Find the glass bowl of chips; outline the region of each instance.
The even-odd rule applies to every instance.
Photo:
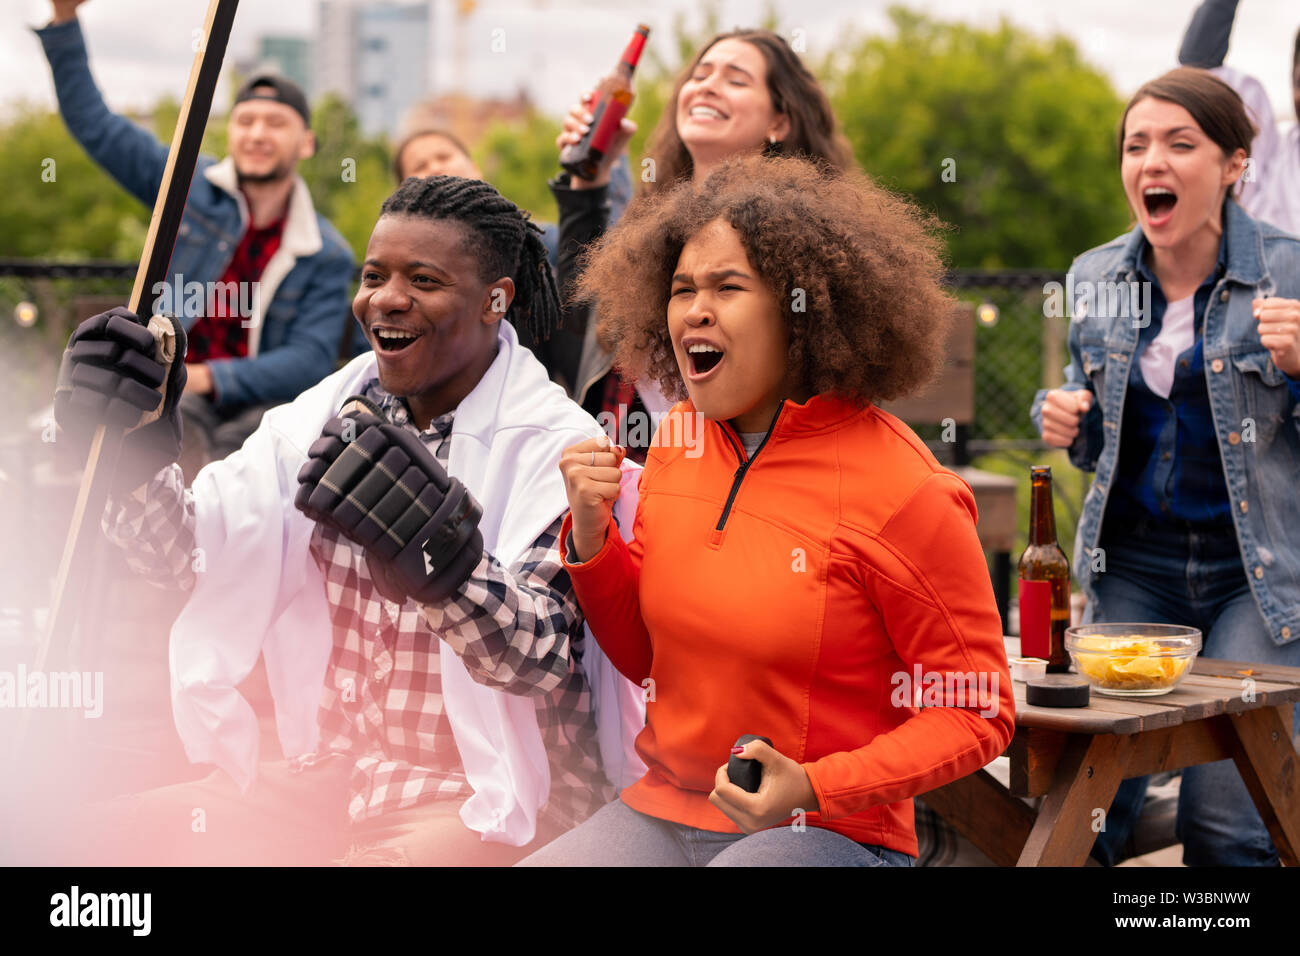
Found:
[[[1106,695],[1124,697],[1155,696],[1171,692],[1188,672],[1202,645],[1201,632],[1196,628],[1174,625],[1135,623],[1108,623],[1071,626],[1066,631],[1065,645],[1077,672],[1088,681],[1095,691]]]

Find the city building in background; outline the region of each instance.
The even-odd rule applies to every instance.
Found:
[[[409,131],[434,128],[447,130],[472,148],[494,124],[525,124],[536,109],[526,90],[521,87],[513,98],[481,98],[458,92],[449,93],[410,104],[404,115],[396,139],[401,139]]]
[[[246,76],[258,72],[272,70],[290,79],[310,95],[313,84],[311,57],[312,48],[311,39],[305,36],[278,35],[262,35],[258,37],[256,54],[249,60],[241,61],[237,65],[241,74]]]
[[[361,2],[357,0],[320,0],[311,89],[313,99],[331,91],[339,94],[354,108],[365,134],[395,136],[404,113],[414,103],[429,95],[430,55],[432,36],[432,11],[430,2]]]

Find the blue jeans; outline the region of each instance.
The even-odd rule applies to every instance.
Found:
[[[642,814],[616,798],[583,823],[519,862],[517,866],[913,866],[914,858],[903,852],[861,844],[835,832],[814,826],[799,831],[788,825],[746,834],[707,831]]]
[[[1094,576],[1097,597],[1093,621],[1166,623],[1197,627],[1203,634],[1202,656],[1300,667],[1300,641],[1279,647],[1269,638],[1266,624],[1250,590],[1233,528],[1220,531],[1147,519],[1135,523],[1108,521],[1101,538],[1107,570]],[[1188,866],[1277,866],[1278,854],[1232,759],[1183,769],[1175,829]],[[1139,817],[1149,778],[1141,777],[1123,781],[1106,818],[1106,829],[1098,836],[1091,854],[1106,866],[1115,864]]]

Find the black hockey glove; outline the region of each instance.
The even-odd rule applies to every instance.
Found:
[[[314,520],[330,526],[363,547],[375,587],[388,599],[403,604],[408,597],[423,605],[444,601],[463,586],[484,552],[478,525],[482,511],[462,482],[450,476],[416,435],[382,420],[378,409],[364,398],[349,399],[339,417],[331,419],[308,451],[308,459],[299,472],[295,506]]]
[[[170,315],[154,317],[170,324],[175,343],[170,358],[162,354],[153,334],[129,309],[119,307],[84,320],[73,333],[63,356],[55,392],[55,418],[60,430],[55,449],[62,466],[73,467],[84,465],[92,437],[99,424],[126,429],[112,491],[117,495],[128,494],[180,456],[182,426],[178,403],[184,389],[186,334],[181,322]]]

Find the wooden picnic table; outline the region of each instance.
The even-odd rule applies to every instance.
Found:
[[[1107,812],[1122,779],[1233,758],[1285,866],[1300,864],[1300,764],[1292,739],[1292,707],[1300,698],[1300,668],[1199,658],[1174,691],[1161,696],[1122,698],[1093,693],[1087,708],[1049,708],[1025,704],[1025,684],[1015,682],[1016,730],[1006,754],[1011,760],[1009,787],[982,770],[924,795],[924,801],[998,865],[1035,866],[1084,865],[1096,836],[1097,811]],[[1019,656],[1019,638],[1007,638],[1008,657]],[[1037,812],[1020,798],[1043,797]]]

